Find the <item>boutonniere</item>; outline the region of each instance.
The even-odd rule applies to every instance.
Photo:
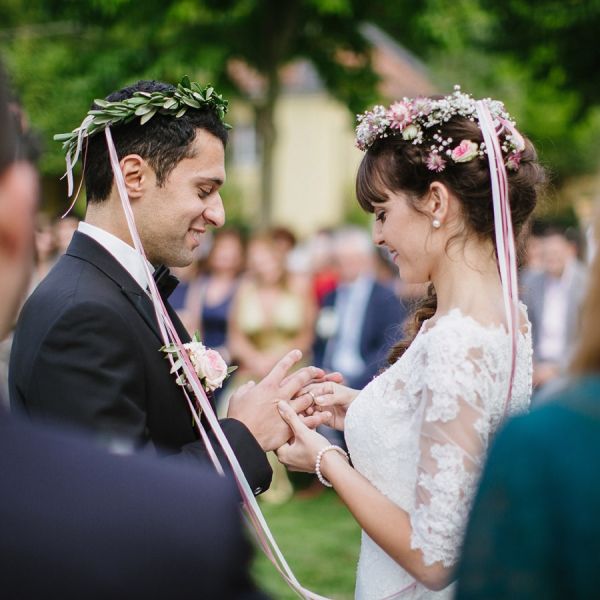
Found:
[[[192,341],[183,345],[184,350],[187,351],[190,361],[205,391],[211,392],[221,387],[224,381],[231,373],[237,369],[237,366],[228,367],[225,361],[217,351],[206,347],[201,343],[199,332],[195,332]],[[172,374],[177,374],[176,382],[179,386],[190,388],[186,376],[182,369],[183,365],[183,360],[179,355],[178,348],[173,344],[161,348],[167,357],[174,354],[174,362],[171,369]]]

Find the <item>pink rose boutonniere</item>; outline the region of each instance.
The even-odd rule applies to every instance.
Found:
[[[206,347],[201,343],[199,333],[195,332],[191,342],[184,344],[183,347],[187,352],[191,363],[205,391],[211,392],[221,387],[224,381],[230,373],[237,369],[237,366],[228,367],[225,361],[217,351]],[[173,344],[160,348],[167,355],[174,355],[174,362],[171,369],[171,373],[177,373],[176,383],[181,386],[189,386],[186,377],[182,370],[183,364],[183,360],[179,355],[177,347]]]

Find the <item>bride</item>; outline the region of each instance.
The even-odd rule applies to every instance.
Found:
[[[360,206],[375,215],[373,240],[390,251],[405,283],[431,282],[429,294],[408,325],[406,338],[392,350],[389,367],[359,392],[334,382],[311,383],[302,391],[314,398],[314,409],[330,413],[330,425],[344,430],[352,464],[345,452],[308,427],[285,402],[278,408],[294,432],[293,441],[278,449],[278,458],[292,470],[316,472],[323,485],[332,485],[363,529],[356,587],[356,598],[448,598],[452,593],[451,583],[469,510],[489,441],[505,415],[527,409],[531,390],[531,334],[525,311],[510,286],[516,273],[510,227],[494,225],[504,205],[517,233],[532,212],[544,176],[532,144],[518,133],[501,103],[489,99],[477,102],[458,88],[449,97],[405,99],[386,109],[380,106],[358,118],[357,145],[366,152],[359,169],[356,187]],[[502,176],[506,177],[509,188],[502,205]]]

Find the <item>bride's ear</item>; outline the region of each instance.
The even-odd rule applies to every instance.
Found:
[[[434,181],[430,185],[427,199],[425,205],[426,212],[432,221],[438,222],[440,226],[447,222],[450,212],[450,206],[451,200],[449,191],[446,185],[438,181]]]

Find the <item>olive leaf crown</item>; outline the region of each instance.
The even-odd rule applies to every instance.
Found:
[[[425,145],[429,150],[425,162],[428,169],[437,172],[444,171],[449,160],[455,163],[468,162],[476,158],[483,158],[487,153],[485,142],[479,143],[466,139],[459,142],[449,137],[443,138],[441,126],[454,117],[461,116],[472,121],[478,120],[476,101],[472,96],[461,92],[460,86],[456,85],[452,94],[438,99],[419,97],[395,102],[388,108],[378,104],[371,110],[357,116],[358,123],[356,127],[356,146],[366,152],[377,139],[400,134],[403,139],[417,145]],[[525,141],[516,128],[515,124],[501,102],[487,98],[482,101],[487,105],[497,134],[500,141],[506,167],[511,170],[518,170],[525,145]]]
[[[81,125],[69,133],[58,134],[54,136],[54,140],[63,142],[62,147],[73,166],[76,162],[81,150],[82,138],[94,135],[106,129],[106,127],[129,123],[136,118],[140,117],[140,126],[146,123],[157,113],[176,118],[180,118],[190,109],[208,108],[214,111],[227,130],[232,127],[223,121],[228,109],[228,102],[209,85],[202,87],[196,82],[190,82],[189,77],[184,76],[179,84],[173,89],[153,92],[137,91],[129,98],[115,102],[99,99],[94,100],[95,107],[89,110]]]

